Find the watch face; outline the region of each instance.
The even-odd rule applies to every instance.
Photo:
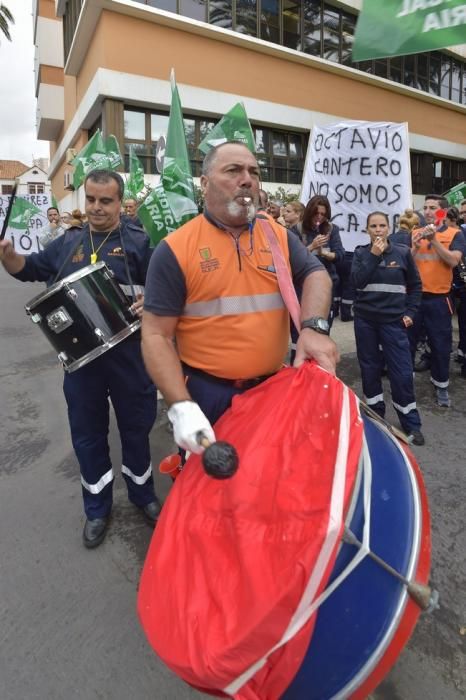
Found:
[[[310,319],[305,320],[302,324],[302,328],[310,328],[322,333],[329,334],[329,325],[326,319],[318,317],[315,317]]]
[[[317,322],[317,327],[321,330],[328,332],[329,329],[329,325],[327,321],[323,319],[318,319]]]

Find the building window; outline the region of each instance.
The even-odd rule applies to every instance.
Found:
[[[445,158],[434,157],[432,165],[432,191],[438,193],[443,193],[449,190],[466,178],[466,161],[462,161]]]
[[[307,134],[272,129],[260,126],[253,126],[256,148],[256,156],[261,168],[261,176],[263,181],[290,184],[301,184],[308,138]]]
[[[1,187],[2,195],[8,195],[12,194],[13,190],[13,185],[2,185]]]
[[[292,184],[301,184],[308,134],[272,129],[260,126],[253,126],[257,156],[261,169],[262,180]],[[155,156],[158,142],[161,136],[166,137],[168,126],[168,113],[144,111],[127,107],[124,111],[124,147],[125,171],[129,172],[129,154],[131,145],[139,158],[146,174],[156,174]],[[201,176],[201,169],[204,155],[197,147],[219,120],[185,114],[184,121],[187,146],[193,177]]]
[[[66,11],[63,17],[63,25],[64,47],[65,62],[67,60],[74,36],[78,21],[79,16],[83,2],[83,0],[68,0],[66,7]]]
[[[45,187],[44,183],[28,183],[27,186],[28,190],[28,194],[32,195],[37,194],[44,194],[45,192]]]

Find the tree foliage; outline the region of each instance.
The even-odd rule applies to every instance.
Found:
[[[0,3],[0,30],[9,41],[11,41],[10,27],[9,26],[10,24],[14,24],[14,18],[9,9],[2,3]]]

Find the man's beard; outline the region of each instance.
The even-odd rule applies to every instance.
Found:
[[[250,199],[249,204],[240,204],[234,199],[228,203],[227,208],[228,213],[233,219],[237,219],[244,223],[247,221],[251,221],[254,219],[256,212],[256,207],[251,196],[249,195],[244,195],[245,200]]]

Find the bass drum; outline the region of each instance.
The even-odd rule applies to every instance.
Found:
[[[117,283],[113,280],[113,274],[103,261],[93,265],[89,265],[59,281],[27,303],[25,308],[32,321],[38,325],[58,354],[58,358],[67,372],[72,372],[92,361],[138,330],[141,324],[130,309],[131,303]]]
[[[364,546],[342,544],[326,590],[316,605],[318,612],[314,631],[300,668],[281,700],[323,700],[364,699],[377,686],[393,665],[410,636],[421,610],[407,593],[406,586],[367,555],[368,548],[409,580],[426,585],[429,575],[431,547],[429,514],[426,494],[420,470],[413,456],[383,425],[364,416],[364,448],[360,471],[345,525]]]

